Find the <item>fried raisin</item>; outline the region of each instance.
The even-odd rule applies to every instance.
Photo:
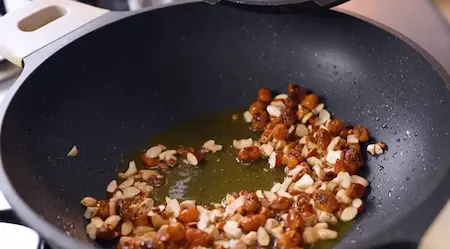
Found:
[[[362,185],[358,183],[351,183],[351,184],[347,191],[348,195],[353,198],[360,198],[364,195],[365,189],[366,188]]]
[[[251,214],[253,215],[248,215],[242,218],[239,223],[242,229],[245,233],[247,233],[251,231],[256,231],[260,226],[264,226],[265,222],[266,222],[267,218],[265,215],[261,214]]]
[[[259,208],[260,210],[261,205],[260,201],[258,197],[255,193],[252,192],[245,195],[245,199],[244,203],[242,207],[244,212],[247,214],[252,214],[258,212]]]
[[[258,101],[268,104],[271,100],[272,99],[272,95],[270,90],[266,88],[260,88],[258,92],[258,98],[257,96]]]
[[[314,133],[314,138],[316,142],[316,143],[321,149],[325,150],[331,141],[332,137],[330,132],[324,129],[319,129],[318,131]]]
[[[290,230],[295,230],[300,232],[303,230],[304,226],[304,222],[302,218],[300,213],[296,210],[294,209],[290,209],[288,213],[287,220],[287,224]]]
[[[294,248],[300,245],[302,241],[302,238],[300,233],[294,230],[290,230],[280,235],[277,242],[277,248],[280,249],[289,249]]]
[[[276,124],[274,128],[272,133],[274,138],[278,140],[286,140],[288,136],[288,128],[283,124]]]
[[[237,157],[241,162],[253,162],[261,158],[262,155],[258,147],[256,146],[251,146],[243,149],[239,150]]]
[[[332,134],[339,134],[344,128],[342,120],[334,118],[330,120],[327,126],[327,127]]]
[[[365,127],[361,125],[356,125],[353,130],[353,132],[356,138],[361,142],[366,142],[368,141],[370,137],[370,133],[368,129]]]
[[[250,106],[248,110],[252,115],[254,115],[261,111],[264,111],[267,105],[264,103],[260,101],[256,101],[254,102],[253,102]]]
[[[315,204],[317,208],[326,212],[331,213],[335,211],[338,207],[338,202],[335,197],[332,193],[326,190],[320,190],[316,192],[314,196]]]
[[[190,207],[192,208],[187,208],[181,211],[178,217],[178,220],[184,223],[195,222],[196,222],[199,216],[199,215],[198,211],[196,207]]]
[[[302,105],[310,110],[311,110],[315,107],[316,107],[319,101],[319,96],[313,93],[312,94],[306,95],[302,102],[301,103]]]

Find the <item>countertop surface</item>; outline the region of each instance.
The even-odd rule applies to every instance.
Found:
[[[374,20],[393,29],[412,40],[420,46],[438,61],[444,68],[448,72],[450,72],[450,56],[449,52],[450,46],[450,25],[441,14],[431,0],[353,0],[336,7],[335,10],[346,12],[352,12]],[[446,1],[450,6],[450,1],[445,0],[441,0],[442,2]]]
[[[424,49],[440,63],[447,72],[450,72],[450,58],[449,54],[450,44],[450,26],[440,14],[430,0],[353,0],[334,8],[335,10],[349,13],[354,13],[376,21],[393,29],[412,40]],[[6,62],[0,62],[0,101],[3,99],[9,88],[13,83],[19,70]],[[0,211],[8,206],[0,192]]]

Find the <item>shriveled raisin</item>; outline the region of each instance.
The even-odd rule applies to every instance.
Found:
[[[297,118],[295,112],[296,111],[290,110],[284,110],[282,114],[283,123],[288,127],[289,127],[294,124],[297,120]]]
[[[358,167],[362,166],[364,164],[364,160],[363,156],[361,152],[360,145],[356,143],[352,144],[348,144],[346,147],[344,155],[344,159],[347,161],[351,161],[355,163]]]
[[[347,172],[352,175],[356,173],[360,166],[354,161],[346,159],[344,159],[344,161],[346,165]],[[358,160],[359,160],[361,164],[359,165],[362,165],[362,156],[361,154],[359,158],[358,156]]]
[[[292,97],[288,97],[284,100],[285,108],[288,112],[289,111],[293,112],[297,110],[298,104],[297,100],[296,102]]]
[[[337,159],[334,166],[334,173],[337,174],[340,172],[345,172],[347,171],[345,163],[343,159]]]
[[[334,167],[334,173],[337,174],[340,172],[347,172],[351,175],[355,174],[359,167],[354,161],[346,159],[338,159],[335,164]]]
[[[332,137],[330,132],[324,129],[320,129],[315,133],[314,134],[314,138],[316,142],[316,143],[321,149],[325,150],[331,141]]]
[[[256,213],[260,209],[261,205],[260,201],[258,197],[255,193],[251,192],[252,193],[248,193],[245,197],[245,200],[243,206],[243,211],[247,214],[252,214]]]
[[[351,183],[350,186],[347,191],[348,195],[353,198],[360,198],[364,195],[365,189],[366,188],[362,185],[358,183]]]
[[[118,236],[118,233],[117,233],[112,229],[109,227],[104,225],[97,229],[96,234],[96,238],[99,239],[111,240]]]
[[[306,94],[306,89],[294,84],[288,84],[288,93],[287,91],[288,96],[292,98],[295,102],[300,103],[304,98]]]
[[[261,130],[265,128],[269,121],[269,115],[266,110],[261,110],[253,114],[252,124],[251,122],[251,128],[255,130]]]
[[[323,181],[330,181],[336,177],[338,175],[335,172],[331,171],[327,172],[326,172],[321,179]]]
[[[99,200],[97,203],[98,211],[96,215],[97,216],[103,219],[103,220],[109,217],[110,216],[109,207],[109,202],[105,200]]]

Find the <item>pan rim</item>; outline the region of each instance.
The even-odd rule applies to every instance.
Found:
[[[81,38],[91,32],[122,19],[160,8],[195,3],[203,3],[199,0],[189,0],[182,3],[173,3],[162,6],[155,6],[134,12],[123,13],[110,13],[105,16],[94,21],[94,25],[83,27],[76,31],[67,35],[63,42],[56,42],[51,46],[44,47],[24,60],[32,66],[26,67],[16,82],[11,88],[0,106],[0,112],[4,111],[0,118],[0,129],[3,130],[3,124],[8,108],[16,93],[31,74],[37,68],[56,52],[75,40]],[[17,215],[31,228],[37,231],[39,235],[51,244],[59,247],[71,249],[88,248],[97,248],[86,242],[75,238],[68,235],[52,224],[40,217],[19,195],[13,187],[6,173],[3,163],[0,146],[0,186],[5,196],[10,203],[14,210],[18,210]],[[441,64],[425,50],[409,38],[394,30],[386,26],[371,19],[352,12],[347,11],[337,10],[340,13],[360,20],[375,26],[395,36],[407,44],[426,60],[437,72],[447,86],[450,90],[450,77],[449,73],[445,71]],[[347,248],[359,248],[362,244],[366,245],[376,245],[386,241],[374,241],[370,239],[359,240],[357,244],[348,246]],[[397,224],[395,222],[387,227],[390,228]],[[34,54],[41,54],[38,59]],[[417,209],[419,205],[410,211],[412,212]],[[442,185],[442,180],[437,186]],[[433,189],[430,194],[435,193]],[[384,232],[380,231],[377,234]]]
[[[382,23],[368,17],[362,15],[353,11],[341,8],[338,6],[332,9],[332,10],[352,17],[356,18],[373,25],[393,35],[400,40],[404,42],[408,45],[424,58],[432,67],[439,75],[443,80],[446,85],[446,88],[450,90],[450,72],[447,72],[444,67],[440,64],[441,63],[427,51],[413,40],[407,36],[396,30]]]

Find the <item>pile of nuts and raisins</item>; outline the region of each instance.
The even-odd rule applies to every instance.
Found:
[[[119,184],[115,179],[107,186],[108,200],[97,200],[91,197],[84,197],[81,202],[86,207],[85,218],[91,221],[85,229],[91,239],[113,239],[119,237],[118,249],[146,249],[151,248],[164,249],[187,248],[238,249],[272,247],[283,249],[301,249],[303,245],[337,238],[338,234],[333,228],[339,221],[349,222],[365,209],[362,198],[369,183],[366,179],[355,174],[364,163],[360,142],[368,142],[370,135],[369,130],[362,125],[344,126],[341,119],[333,118],[315,93],[307,93],[304,88],[289,83],[287,94],[280,94],[274,97],[268,89],[263,88],[259,90],[257,99],[243,115],[244,120],[256,131],[263,131],[258,142],[250,138],[232,141],[237,151],[237,160],[243,163],[250,163],[266,157],[270,168],[283,167],[286,174],[283,182],[274,184],[271,190],[242,191],[238,193],[230,193],[219,203],[200,205],[193,200],[178,201],[167,197],[164,203],[156,204],[152,197],[152,190],[165,182],[163,170],[179,164],[181,160],[190,165],[198,165],[205,153],[216,153],[223,148],[213,140],[206,141],[201,149],[185,148],[170,150],[162,145],[153,146],[141,156],[147,168],[138,170],[134,161],[130,162],[127,171],[118,175],[124,180]],[[368,145],[367,150],[372,154],[381,154],[387,148],[383,142]]]

